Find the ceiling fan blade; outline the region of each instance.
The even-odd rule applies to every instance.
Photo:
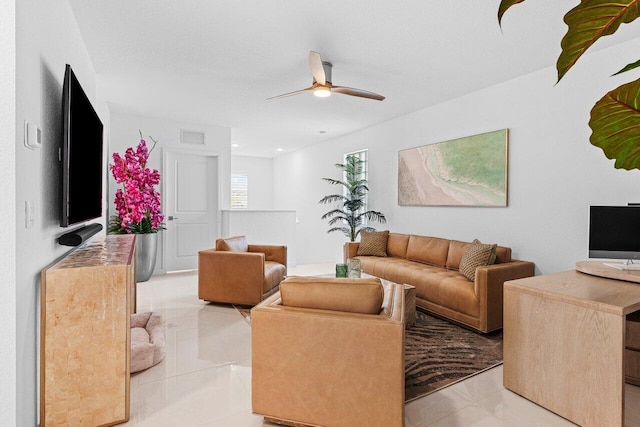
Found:
[[[333,86],[331,89],[332,92],[342,93],[342,94],[360,97],[377,100],[381,101],[385,99],[385,97],[381,95],[368,91],[360,89],[346,87],[340,86]]]
[[[266,99],[269,100],[274,99],[287,97],[299,94],[313,90],[313,87],[309,87],[304,89],[275,96]]]
[[[310,67],[314,80],[318,83],[322,85],[326,85],[326,77],[321,58],[319,53],[314,51],[310,51],[309,56],[309,63]]]

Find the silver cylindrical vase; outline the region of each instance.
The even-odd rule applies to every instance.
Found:
[[[150,233],[146,234],[136,234],[136,282],[144,282],[149,280],[155,268],[157,249],[158,233]]]

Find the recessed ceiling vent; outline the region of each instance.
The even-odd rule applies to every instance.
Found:
[[[204,131],[200,131],[192,130],[181,129],[181,144],[201,145],[205,145],[205,135]]]

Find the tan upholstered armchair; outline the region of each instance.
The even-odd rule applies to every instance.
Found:
[[[252,309],[252,412],[265,416],[265,420],[289,425],[397,427],[404,426],[404,293],[402,285],[393,284],[385,292],[378,279],[343,279],[290,277],[281,282],[280,291]]]
[[[216,240],[216,248],[198,252],[198,282],[199,288],[198,295],[200,299],[213,302],[249,305],[255,305],[270,295],[276,292],[280,283],[286,275],[287,255],[287,247],[271,245],[249,245],[245,236],[239,236]]]

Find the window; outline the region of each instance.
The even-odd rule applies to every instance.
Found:
[[[231,209],[248,209],[248,175],[241,173],[231,173]]]
[[[363,165],[361,173],[357,178],[358,179],[368,180],[368,163],[367,158],[368,150],[363,150],[344,154],[344,162],[346,163],[347,156],[352,156],[363,162],[362,166]],[[359,212],[366,212],[368,209],[368,191],[364,198],[364,202],[362,207]],[[367,225],[368,221],[364,218],[364,225]],[[344,195],[347,195],[347,189],[344,189]]]

